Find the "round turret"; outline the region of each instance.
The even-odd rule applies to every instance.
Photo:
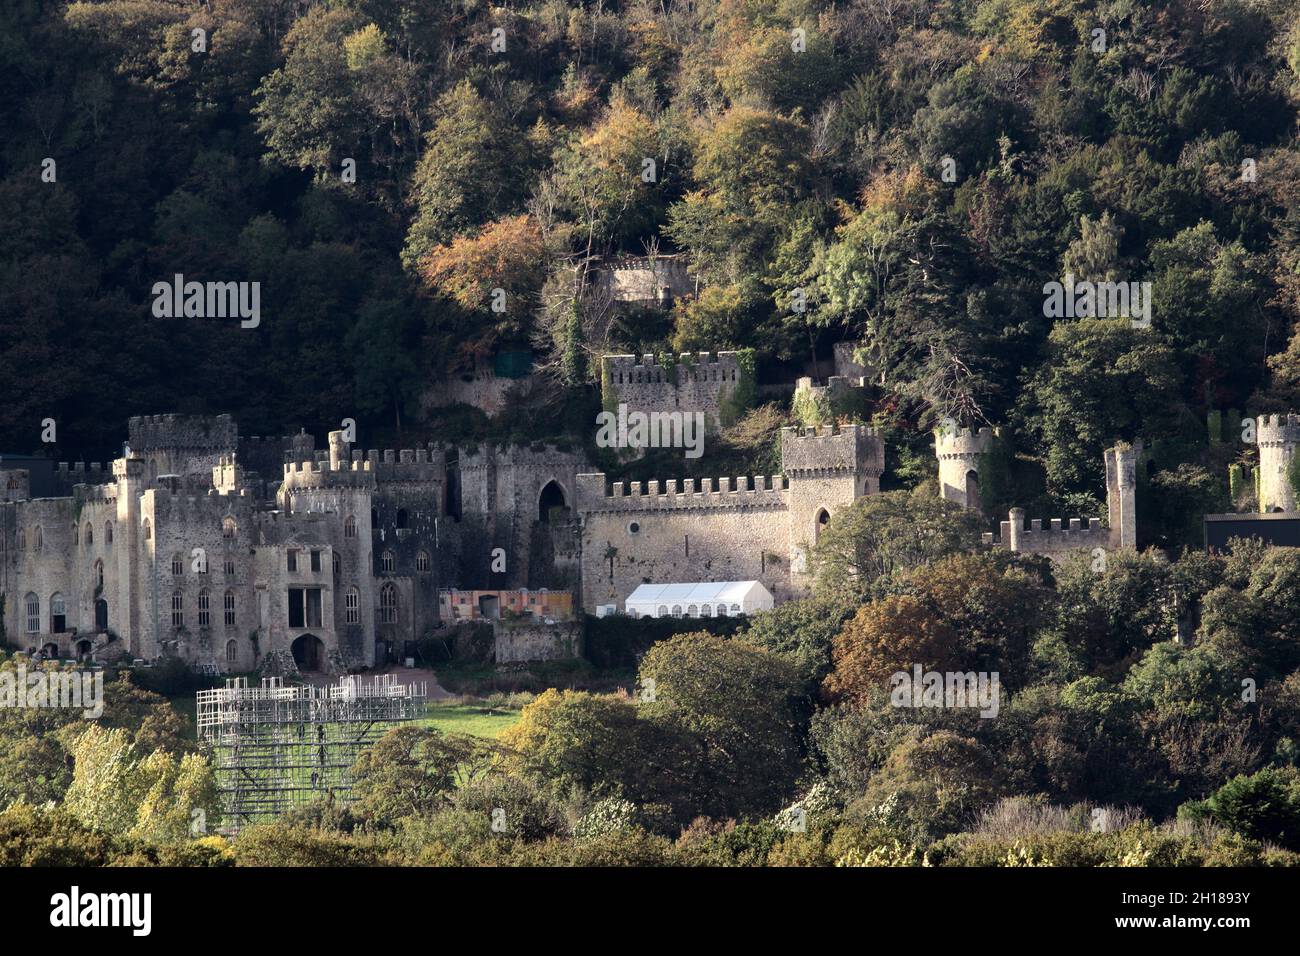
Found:
[[[1259,477],[1259,507],[1261,512],[1291,512],[1296,510],[1296,493],[1288,477],[1288,471],[1297,446],[1300,442],[1300,415],[1260,416],[1257,425],[1257,440],[1260,458]]]
[[[976,431],[969,428],[942,428],[935,431],[935,451],[939,464],[939,492],[941,497],[974,510],[980,510],[979,470],[982,457],[991,450],[994,434],[990,427],[982,427]]]

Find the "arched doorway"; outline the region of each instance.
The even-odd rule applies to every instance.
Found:
[[[95,627],[98,632],[106,632],[109,626],[108,609],[108,605],[105,599],[101,598],[95,601]]]
[[[554,510],[559,508],[561,512],[557,517],[562,520],[565,516],[564,512],[569,511],[563,489],[557,481],[552,478],[543,488],[539,496],[538,521],[550,523]]]
[[[93,660],[93,643],[88,639],[84,639],[77,642],[75,648],[75,655],[78,660]]]
[[[305,634],[296,639],[291,646],[292,653],[296,664],[300,671],[320,671],[324,658],[324,649],[323,642],[313,635]]]
[[[816,516],[814,528],[814,545],[818,542],[823,529],[828,523],[830,518],[829,513],[826,508],[820,508]]]
[[[982,509],[978,473],[972,469],[967,472],[965,478],[966,504],[966,509],[978,511]]]
[[[48,660],[54,660],[59,658],[59,649],[56,643],[51,642],[46,644],[41,647],[40,652],[43,657]]]

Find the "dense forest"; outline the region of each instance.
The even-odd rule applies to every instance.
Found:
[[[1300,18],[1287,0],[1022,0],[755,0],[490,4],[413,0],[102,0],[68,3],[19,0],[0,11],[0,364],[0,448],[32,452],[47,416],[58,422],[57,456],[114,454],[130,413],[234,412],[246,434],[276,434],[300,424],[320,433],[351,416],[376,446],[486,432],[588,441],[601,353],[755,348],[761,379],[788,383],[801,363],[826,369],[832,344],[851,341],[874,381],[872,416],[891,436],[889,481],[909,486],[933,467],[925,447],[937,421],[1003,425],[1039,478],[1015,492],[1026,505],[1039,493],[1070,513],[1097,514],[1102,449],[1117,440],[1146,439],[1159,513],[1142,522],[1148,542],[1184,543],[1179,514],[1227,509],[1227,466],[1243,446],[1206,443],[1206,417],[1300,408],[1296,111],[1300,87]],[[546,386],[494,424],[427,412],[421,395],[499,352],[529,350]],[[685,254],[700,290],[666,310],[626,315],[593,293],[592,266],[613,253]],[[150,288],[174,276],[262,283],[261,324],[153,317]],[[1080,280],[1150,282],[1152,324],[1045,317],[1043,285],[1069,274]],[[505,290],[505,310],[491,308],[491,289]]]
[[[1239,541],[1230,556],[1199,548],[1201,514],[1251,506],[1240,468],[1255,451],[1237,432],[1240,418],[1300,408],[1300,7],[1295,0],[685,0],[489,5],[470,0],[15,0],[0,11],[0,451],[37,451],[44,419],[57,420],[56,456],[115,454],[129,414],[232,412],[248,435],[327,429],[355,417],[368,448],[441,439],[549,439],[590,446],[602,354],[751,349],[761,394],[696,464],[653,453],[634,465],[645,477],[771,473],[794,374],[826,375],[839,342],[867,369],[868,418],[887,439],[885,489],[838,511],[812,550],[812,594],[742,622],[676,622],[635,648],[638,622],[616,618],[569,673],[508,672],[509,730],[475,736],[418,723],[394,731],[355,765],[353,803],[329,800],[229,838],[216,834],[220,802],[191,725],[156,690],[187,697],[191,674],[113,680],[104,719],[93,725],[52,709],[0,713],[0,863],[250,864],[1161,865],[1297,863],[1300,846],[1300,551]],[[1017,502],[1033,515],[1100,514],[1103,448],[1141,440],[1139,550],[1058,563],[980,548],[983,519],[935,496],[932,430],[944,422],[1001,427],[1005,439],[980,474],[990,513]],[[672,254],[688,260],[697,288],[665,309],[615,309],[594,277],[610,257]],[[493,420],[468,407],[431,411],[425,396],[498,355],[529,353],[539,385]],[[154,317],[151,288],[174,277],[261,283],[261,323]],[[970,708],[899,705],[888,682],[916,664],[1000,675],[995,721]],[[1150,283],[1150,323],[1048,314],[1046,285],[1074,281]]]

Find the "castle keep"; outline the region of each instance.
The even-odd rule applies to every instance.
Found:
[[[0,461],[0,583],[5,637],[12,644],[51,656],[152,659],[171,654],[196,665],[234,672],[250,671],[271,657],[306,670],[360,669],[399,653],[439,623],[438,587],[544,587],[577,574],[577,541],[570,510],[580,459],[551,449],[483,449],[458,457],[442,449],[352,450],[341,431],[330,433],[325,451],[308,435],[241,439],[231,418],[166,415],[131,418],[125,454],[110,467],[59,466],[51,497],[31,497],[31,470]]]

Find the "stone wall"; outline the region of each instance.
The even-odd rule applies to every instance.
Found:
[[[620,404],[626,404],[628,413],[637,412],[645,414],[670,412],[703,413],[708,428],[713,432],[721,428],[723,404],[741,386],[743,372],[738,353],[722,351],[713,356],[706,352],[695,354],[683,353],[673,366],[661,365],[655,356],[607,355],[602,358],[602,387],[604,408],[613,411]]]
[[[582,622],[560,622],[550,625],[528,621],[512,622],[499,620],[493,622],[494,648],[494,661],[499,664],[506,663],[572,659],[580,656],[582,652]]]

